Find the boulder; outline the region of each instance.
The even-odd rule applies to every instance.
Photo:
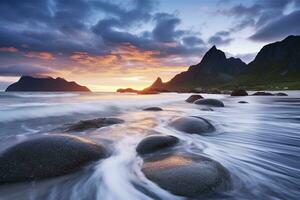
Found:
[[[204,98],[200,95],[191,95],[188,99],[184,100],[189,103],[193,103],[197,100],[199,99],[203,99]]]
[[[215,107],[224,107],[224,103],[222,101],[215,99],[198,99],[200,100],[196,100],[194,103],[194,104],[201,105],[205,105]]]
[[[149,107],[142,110],[146,111],[163,111],[163,109],[159,107]]]
[[[237,103],[243,104],[247,104],[249,102],[245,101],[240,101]]]
[[[156,152],[156,151],[168,148],[169,147],[173,146],[178,143],[179,139],[177,137],[171,136],[160,136],[156,135],[154,136],[150,136],[143,139],[138,145],[136,149],[136,150],[140,155],[145,154]]]
[[[0,154],[0,184],[24,181],[28,181],[63,175],[73,172],[83,166],[92,161],[95,161],[107,157],[107,153],[104,147],[89,140],[80,137],[63,134],[53,134],[49,135],[36,136],[32,138],[28,139],[9,148]]]
[[[95,129],[99,128],[116,124],[119,124],[124,122],[124,120],[117,118],[97,118],[95,119],[87,120],[83,120],[72,124],[68,124],[64,125],[64,128],[63,128],[65,132],[78,131],[84,131],[90,129]]]
[[[274,96],[274,94],[267,92],[255,92],[255,93],[251,95],[253,96]]]
[[[174,154],[172,155],[166,155],[148,159],[144,160],[144,163],[142,167],[142,170],[146,177],[158,185],[162,188],[176,195],[198,199],[201,195],[211,193],[217,190],[226,189],[230,184],[230,176],[228,171],[219,163],[211,159],[201,156],[193,156],[179,155]]]
[[[215,129],[213,125],[207,120],[203,118],[199,117],[181,117],[174,120],[170,123],[170,127],[171,126],[177,130],[180,131],[187,133],[194,134],[206,134],[215,131]]]
[[[280,92],[279,93],[275,93],[275,96],[288,96],[288,94]]]
[[[248,94],[246,90],[242,89],[236,89],[238,90],[233,90],[231,94],[231,96],[248,96]]]

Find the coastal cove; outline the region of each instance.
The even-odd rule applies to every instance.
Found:
[[[55,177],[49,177],[38,180],[13,183],[0,185],[0,200],[36,200],[40,199],[51,200],[86,200],[90,199],[105,200],[117,199],[126,200],[162,199],[166,200],[183,199],[270,199],[297,200],[300,195],[298,185],[300,178],[299,174],[300,136],[300,98],[300,91],[283,91],[289,96],[251,96],[254,92],[248,90],[249,96],[233,96],[222,94],[200,94],[205,100],[214,99],[222,102],[224,106],[202,105],[200,99],[195,98],[189,103],[185,101],[192,93],[164,93],[153,95],[141,95],[124,93],[46,92],[0,92],[0,151],[3,152],[12,147],[37,137],[51,137],[61,135],[69,135],[87,140],[106,149],[105,155],[96,156],[98,159],[88,163],[76,171]],[[186,195],[185,191],[177,190],[181,195],[173,191],[169,183],[159,182],[155,179],[155,171],[148,171],[156,168],[157,159],[161,160],[161,168],[167,162],[169,168],[179,164],[193,163],[185,168],[176,169],[176,176],[191,165],[195,168],[200,167],[203,160],[216,166],[215,170],[219,170],[223,174],[222,181],[226,182],[221,189],[210,193],[197,194],[192,191]],[[158,150],[147,154],[149,147],[140,145],[143,140],[153,135],[167,137],[163,146],[156,145],[157,139],[152,143],[143,142]],[[186,126],[185,123],[192,125],[195,121],[202,126]],[[95,122],[104,124],[102,126],[92,126]],[[139,145],[141,150],[136,150]],[[62,160],[59,164],[66,162]]]

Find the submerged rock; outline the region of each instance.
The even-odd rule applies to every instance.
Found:
[[[172,155],[164,155],[166,156],[161,156],[144,160],[144,163],[142,167],[143,172],[147,178],[157,184],[162,188],[176,195],[194,198],[204,194],[210,193],[215,191],[218,189],[225,189],[229,185],[230,181],[230,176],[228,171],[219,163],[206,157],[200,156]]]
[[[202,108],[199,110],[206,111],[215,111],[213,109],[208,107],[209,108]]]
[[[197,100],[199,99],[203,99],[204,98],[200,95],[191,95],[188,99],[184,100],[189,103],[193,103]]]
[[[139,154],[146,154],[155,152],[159,150],[167,148],[173,146],[178,143],[179,139],[177,137],[171,136],[161,136],[155,135],[157,136],[151,136],[147,137],[140,142],[137,147],[136,150]]]
[[[231,96],[248,96],[248,94],[246,90],[242,89],[236,89],[238,90],[233,90],[231,94]]]
[[[176,119],[170,123],[170,127],[171,126],[177,130],[180,131],[187,133],[194,134],[206,134],[215,131],[215,129],[213,125],[207,120],[203,118],[199,117],[183,117]]]
[[[163,109],[159,107],[149,107],[142,110],[146,111],[163,111]]]
[[[116,124],[119,124],[124,122],[124,120],[117,118],[98,118],[94,119],[88,120],[83,120],[73,124],[67,124],[64,126],[64,130],[67,132],[76,131],[83,131],[94,128],[95,129],[99,128]]]
[[[275,93],[275,96],[288,96],[288,94],[280,92],[279,93]]]
[[[255,92],[255,93],[251,95],[253,96],[274,96],[274,94],[267,92]]]
[[[0,154],[0,184],[41,179],[49,177],[54,177],[67,174],[73,172],[83,166],[92,161],[95,161],[106,157],[107,155],[106,151],[104,147],[91,141],[80,137],[63,134],[53,134],[51,135],[44,135],[28,139],[11,147]]]
[[[194,102],[194,104],[200,105],[204,105],[216,107],[224,107],[224,103],[222,101],[215,99],[200,99]]]

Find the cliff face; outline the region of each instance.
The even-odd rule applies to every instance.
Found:
[[[62,92],[67,91],[86,92],[90,92],[90,91],[87,87],[76,84],[78,83],[73,82],[69,82],[62,78],[57,78],[55,79],[50,77],[44,78],[36,78],[29,76],[22,76],[19,80],[18,82],[14,83],[7,87],[6,91],[30,91],[51,92]]]

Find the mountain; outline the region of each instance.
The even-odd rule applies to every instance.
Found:
[[[168,82],[163,83],[159,77],[150,87],[146,88],[148,90],[164,90],[175,91],[182,90],[191,89],[199,87],[204,88],[209,88],[217,86],[221,84],[227,83],[232,80],[243,71],[246,69],[247,65],[238,58],[226,58],[225,53],[213,46],[204,56],[200,63],[196,65],[190,66],[188,70],[177,75]]]
[[[292,89],[300,89],[300,36],[290,36],[281,41],[269,44],[263,47],[252,62],[248,64],[248,67],[246,71],[238,76],[238,77],[227,85],[227,87],[238,86],[243,86],[249,89],[281,89],[285,88]]]
[[[87,87],[76,84],[78,83],[73,82],[69,82],[64,79],[59,77],[55,79],[50,77],[44,78],[37,78],[29,76],[22,76],[19,80],[18,82],[14,83],[7,87],[6,91],[31,91],[52,92],[57,92],[70,91],[75,92],[73,91],[84,92],[90,92],[90,91]]]

